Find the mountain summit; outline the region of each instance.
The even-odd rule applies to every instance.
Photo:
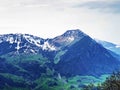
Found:
[[[69,37],[71,36],[76,37],[81,37],[87,35],[80,30],[78,29],[75,30],[69,30],[65,32],[62,36]]]
[[[63,34],[52,39],[51,41],[55,46],[56,44],[56,48],[57,47],[60,49],[66,46],[69,46],[83,38],[83,37],[87,36],[87,35],[83,33],[83,32],[78,29],[74,30],[69,30],[67,31]]]

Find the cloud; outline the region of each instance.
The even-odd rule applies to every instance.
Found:
[[[62,34],[65,30],[70,29],[74,29],[78,28],[82,30],[86,33],[96,38],[118,42],[120,42],[119,37],[120,39],[120,26],[119,28],[120,15],[118,14],[112,14],[115,13],[120,13],[120,1],[110,0],[62,0],[0,0],[0,27],[1,31],[0,33],[12,33],[16,32],[21,33],[27,33],[32,34],[43,37],[44,38],[49,37],[53,37]],[[110,12],[108,13],[103,13],[105,12]]]
[[[90,2],[80,3],[74,6],[76,8],[84,8],[82,7],[94,10],[99,10],[97,11],[103,12],[116,13],[120,13],[120,1],[108,1],[110,2],[106,1],[88,1]]]
[[[62,7],[63,11],[65,9],[71,9],[80,8],[84,8],[93,9],[105,12],[120,12],[120,1],[116,0],[99,0],[101,1],[95,0],[0,0],[0,8],[9,8],[13,7],[11,8],[15,7],[13,8],[22,7],[27,7],[27,8],[31,7],[29,8],[34,7],[42,7],[53,8],[57,10],[60,10]]]

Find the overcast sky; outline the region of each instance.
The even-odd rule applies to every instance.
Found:
[[[0,0],[0,34],[11,33],[26,33],[31,34],[42,37],[43,38],[52,38],[63,33],[67,30],[74,29],[81,29],[81,30],[89,35],[94,38],[110,41],[116,43],[120,43],[120,1],[118,0]]]

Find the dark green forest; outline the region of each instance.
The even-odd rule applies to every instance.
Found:
[[[120,71],[116,72],[115,72],[110,76],[106,78],[105,82],[102,83],[97,85],[96,87],[93,83],[92,85],[92,83],[84,87],[83,90],[120,90]]]

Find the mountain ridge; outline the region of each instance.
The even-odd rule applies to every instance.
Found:
[[[82,32],[77,29],[78,30],[70,30],[66,31],[63,35],[53,38],[44,39],[40,37],[31,35],[29,34],[19,34],[21,33],[13,34],[8,34],[0,35],[0,43],[6,42],[11,44],[15,44],[16,45],[15,50],[19,51],[21,48],[26,47],[28,46],[23,45],[25,46],[21,45],[25,42],[24,41],[30,44],[35,46],[39,49],[51,51],[58,51],[56,50],[61,48],[57,48],[60,46],[56,46],[59,44],[63,42],[64,43],[68,42],[67,43],[69,44],[76,39],[80,37],[80,34],[82,38],[85,34],[83,36],[83,32]],[[35,53],[33,52],[37,52],[31,49],[31,52]],[[62,41],[59,40],[61,39]],[[70,34],[71,32],[71,36]]]
[[[120,45],[119,44],[115,44],[107,41],[104,41],[96,39],[95,38],[96,42],[97,42],[107,49],[112,51],[117,54],[120,55]]]

